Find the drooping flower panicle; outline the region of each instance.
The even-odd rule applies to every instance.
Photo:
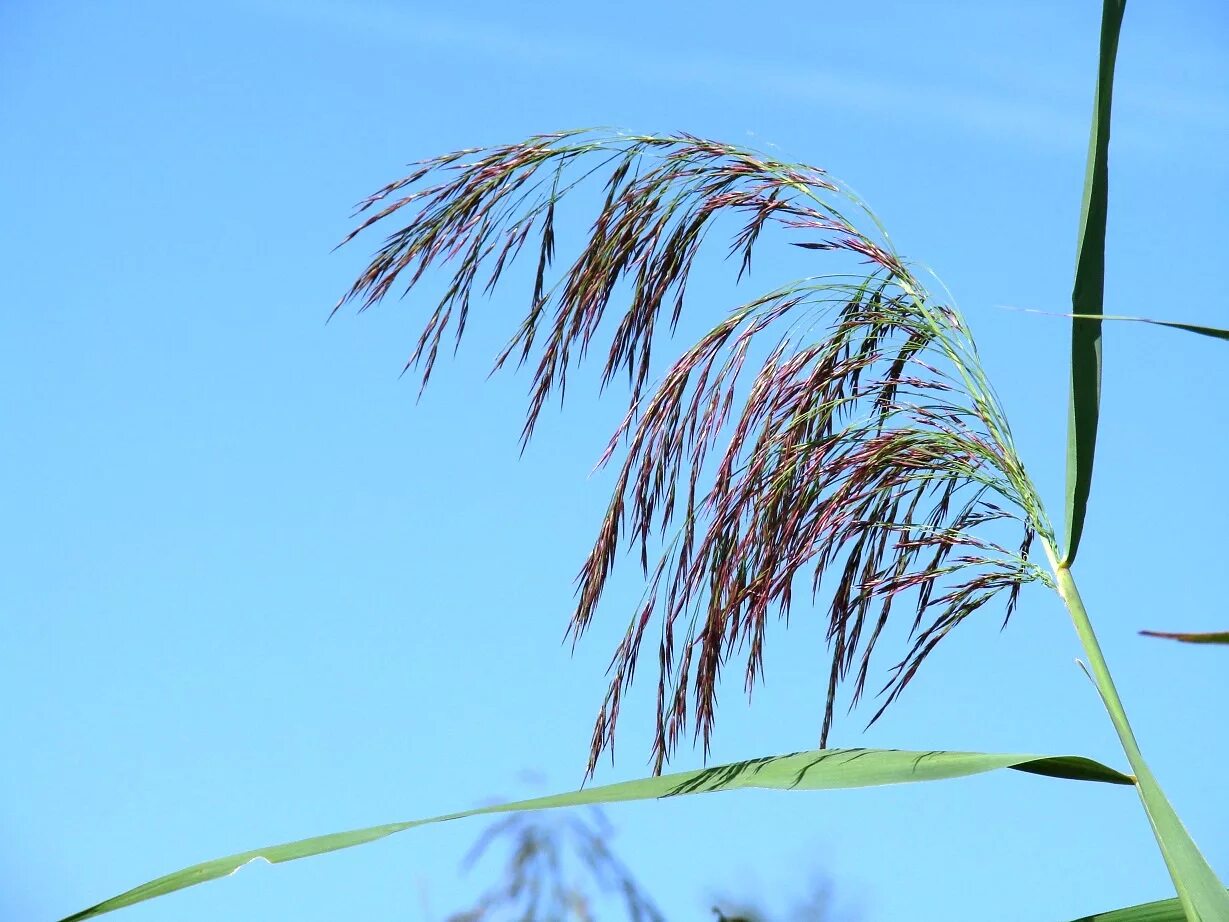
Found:
[[[621,548],[635,546],[646,577],[646,596],[613,656],[608,690],[595,725],[589,764],[612,749],[623,697],[633,680],[650,624],[660,626],[654,763],[659,772],[688,727],[709,745],[721,672],[731,654],[742,653],[747,693],[762,675],[765,632],[771,615],[788,615],[798,587],[817,597],[826,576],[833,582],[826,607],[832,656],[820,738],[826,745],[840,683],[852,680],[851,708],[864,693],[873,652],[902,599],[911,611],[907,649],[890,670],[872,721],[897,697],[938,642],[958,623],[1000,594],[1009,617],[1024,582],[1049,579],[1028,557],[1035,535],[1052,533],[961,317],[935,303],[883,238],[860,231],[835,205],[874,219],[826,173],[696,137],[614,136],[566,132],[494,149],[463,151],[430,160],[361,204],[364,220],[350,236],[394,216],[406,224],[391,235],[341,302],[373,306],[399,282],[413,288],[433,264],[456,267],[409,360],[428,380],[448,329],[459,342],[477,289],[488,293],[536,233],[537,259],[529,310],[497,362],[535,363],[524,438],[528,440],[548,396],[565,389],[567,374],[598,337],[600,323],[626,290],[627,303],[611,335],[601,383],[627,372],[630,405],[601,462],[623,454],[610,505],[578,577],[578,602],[569,629],[578,638],[592,622]],[[649,386],[662,315],[672,330],[681,318],[690,272],[707,234],[723,214],[740,219],[729,249],[746,275],[758,240],[769,227],[798,235],[796,246],[857,260],[861,273],[809,277],[748,301],[728,314]],[[556,204],[578,184],[603,168],[609,171],[599,212],[578,255],[560,278],[554,278]]]

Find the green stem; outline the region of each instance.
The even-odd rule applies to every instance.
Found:
[[[1072,574],[1067,566],[1059,565],[1054,569],[1059,594],[1067,608],[1088,662],[1092,677],[1120,740],[1122,747],[1135,775],[1137,789],[1186,916],[1192,922],[1201,922],[1180,870],[1181,861],[1170,851],[1173,841],[1166,828],[1180,822],[1144,760]]]

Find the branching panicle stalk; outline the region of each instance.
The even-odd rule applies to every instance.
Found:
[[[371,307],[402,281],[408,290],[433,266],[451,266],[451,277],[410,358],[427,382],[445,335],[462,335],[476,285],[488,293],[532,238],[537,241],[533,289],[526,315],[496,365],[512,358],[535,367],[524,437],[528,439],[549,395],[563,392],[569,371],[596,341],[603,318],[627,299],[611,333],[601,383],[626,373],[631,387],[628,411],[601,460],[623,453],[611,502],[578,580],[578,602],[569,630],[577,638],[591,624],[621,549],[635,547],[648,583],[645,598],[613,656],[609,688],[594,728],[590,764],[612,747],[623,698],[632,681],[650,624],[657,624],[658,691],[653,761],[658,772],[689,729],[709,745],[719,680],[730,655],[741,653],[748,694],[761,676],[769,615],[788,615],[796,592],[834,578],[826,615],[832,656],[820,738],[826,746],[841,682],[851,680],[853,704],[864,695],[872,653],[901,602],[911,608],[907,647],[886,678],[872,723],[900,693],[943,637],[973,612],[1001,595],[1009,617],[1024,583],[1051,578],[1028,559],[1036,535],[1053,544],[1053,533],[1013,447],[1010,432],[960,315],[930,298],[881,234],[861,231],[842,210],[875,219],[822,171],[694,137],[614,136],[567,133],[436,158],[362,203],[359,231],[395,216],[402,221],[343,300]],[[741,304],[673,362],[654,386],[649,381],[660,325],[678,323],[691,270],[702,244],[722,215],[739,220],[728,251],[745,277],[756,245],[769,230],[797,235],[794,244],[834,262],[838,273],[802,279]],[[558,278],[551,272],[556,255],[556,206],[564,196],[597,170],[608,171],[601,203],[581,252]]]

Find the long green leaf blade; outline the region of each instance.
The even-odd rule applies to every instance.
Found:
[[[1121,318],[1185,331],[1213,338],[1229,341],[1229,330],[1199,325],[1176,322],[1152,320],[1144,318]]]
[[[1098,323],[1102,321],[1115,321],[1140,323],[1185,331],[1212,338],[1229,341],[1229,330],[1203,325],[1174,321],[1165,321],[1141,317],[1121,315],[1067,313],[1062,315],[1077,320],[1084,320]]]
[[[1229,919],[1229,894],[1194,842],[1151,772],[1141,760],[1134,764],[1138,780],[1138,789],[1156,837],[1182,900],[1187,901],[1194,915],[1187,911],[1187,919],[1196,922],[1215,922]]]
[[[1205,325],[1174,321],[1167,321],[1135,316],[1102,314],[1086,314],[1046,311],[1028,308],[1009,307],[1008,309],[1029,313],[1057,317],[1064,317],[1069,319],[1095,322],[1108,321],[1140,323],[1185,331],[1212,338],[1229,341],[1229,330]]]
[[[1176,898],[1172,898],[1094,914],[1072,921],[1075,922],[1184,922],[1185,916],[1180,901]]]
[[[1059,592],[1071,613],[1074,625],[1088,656],[1093,680],[1117,732],[1136,779],[1137,789],[1188,922],[1218,922],[1229,919],[1229,894],[1194,842],[1145,761],[1113,682],[1078,589],[1068,567],[1058,567],[1056,573]]]
[[[1114,71],[1125,0],[1104,0],[1100,38],[1098,74],[1081,211],[1075,278],[1072,294],[1073,314],[1103,315],[1106,229],[1108,204],[1108,159]],[[1100,319],[1072,324],[1066,503],[1067,548],[1062,562],[1069,565],[1074,561],[1081,539],[1091,483],[1099,415],[1101,379],[1101,324]]]
[[[1229,644],[1229,631],[1219,632],[1192,633],[1164,632],[1148,630],[1143,630],[1139,633],[1145,636],[1174,640],[1187,643],[1204,644]]]
[[[750,788],[805,790],[853,788],[948,779],[1006,768],[1074,780],[1133,785],[1133,779],[1095,761],[1083,757],[855,749],[829,749],[758,758],[732,764],[624,782],[566,793],[310,838],[233,855],[198,864],[148,882],[66,918],[63,922],[77,922],[233,873],[256,860],[277,863],[304,858],[371,842],[411,828],[477,815],[651,799]]]

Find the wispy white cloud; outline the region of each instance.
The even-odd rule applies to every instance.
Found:
[[[693,86],[729,96],[794,100],[899,119],[944,124],[975,134],[1052,150],[1082,150],[1087,142],[1088,111],[1082,94],[1077,104],[1069,92],[1039,98],[1037,84],[1020,76],[1017,87],[1002,79],[980,86],[953,86],[919,80],[890,79],[815,66],[710,54],[678,45],[652,47],[643,41],[631,46],[584,34],[545,34],[502,24],[428,16],[410,8],[383,3],[358,3],[335,0],[264,0],[264,8],[299,22],[358,35],[374,41],[480,55],[487,59],[575,73],[617,63],[620,81],[654,85]],[[1118,93],[1120,111],[1131,116],[1115,135],[1118,149],[1128,146],[1141,153],[1162,153],[1175,146],[1169,139],[1208,129],[1224,134],[1229,128],[1229,106],[1220,100],[1167,93],[1162,87],[1134,86],[1129,93]]]

